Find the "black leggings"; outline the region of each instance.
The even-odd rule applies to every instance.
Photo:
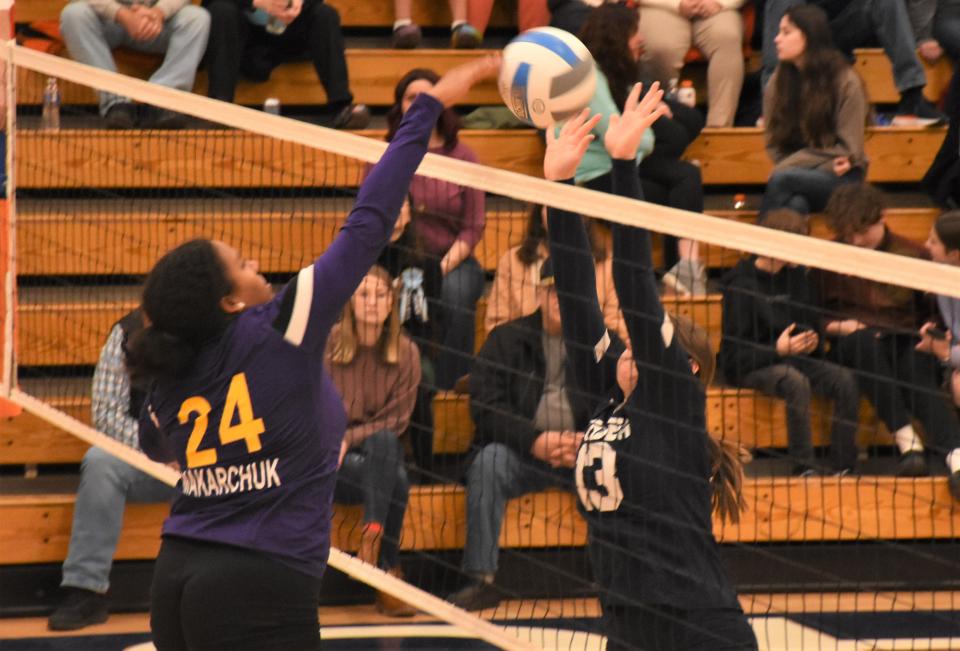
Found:
[[[180,538],[164,537],[155,568],[152,586],[150,622],[153,641],[158,651],[281,650],[312,651],[320,648],[318,612],[320,579],[304,574],[258,552],[229,546]]]
[[[638,606],[612,605],[603,605],[603,621],[608,640],[607,651],[635,650],[652,651],[755,651],[758,647],[754,632],[740,607],[686,610],[662,605]]]

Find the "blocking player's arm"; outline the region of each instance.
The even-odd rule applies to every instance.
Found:
[[[568,357],[580,390],[599,396],[605,395],[616,380],[616,360],[608,351],[623,350],[616,335],[607,330],[597,296],[595,263],[585,228],[579,215],[554,208],[548,208],[548,238],[560,308],[562,330]]]
[[[279,312],[273,326],[283,333],[285,339],[295,345],[319,349],[344,306],[388,242],[414,174],[427,150],[430,135],[443,108],[442,104],[430,95],[420,94],[407,112],[394,138],[378,163],[374,165],[362,185],[352,211],[333,243],[312,265],[301,270],[279,295]]]
[[[163,463],[178,461],[177,456],[166,443],[166,438],[160,430],[156,415],[149,398],[144,402],[139,419],[139,440],[142,451],[152,460]]]
[[[685,355],[678,354],[674,341],[672,323],[666,315],[661,302],[656,279],[653,270],[650,236],[646,229],[615,224],[613,226],[613,269],[614,281],[639,371],[643,374],[643,368],[651,365],[658,367],[684,368],[689,372],[689,363]],[[636,166],[632,160],[614,160],[612,175],[614,193],[625,197],[639,199],[643,198]]]

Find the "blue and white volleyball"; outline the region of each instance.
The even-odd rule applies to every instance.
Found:
[[[596,85],[595,63],[589,51],[578,38],[566,31],[549,27],[530,29],[513,39],[503,51],[501,71],[498,82],[499,91],[506,105],[520,120],[542,129],[571,117],[588,105],[594,93]]]

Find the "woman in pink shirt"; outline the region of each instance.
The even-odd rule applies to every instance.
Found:
[[[485,213],[485,196],[481,190],[415,175],[410,189],[414,227],[426,254],[439,258],[443,276],[442,299],[446,321],[442,352],[437,364],[436,381],[439,388],[448,390],[462,376],[470,371],[474,351],[475,305],[484,289],[485,273],[472,253],[483,236]],[[391,141],[403,116],[417,95],[432,88],[440,77],[430,69],[413,69],[400,79],[395,89],[395,102],[388,115],[387,141]],[[471,162],[478,162],[476,154],[458,139],[460,120],[455,112],[448,108],[443,112],[431,137],[429,152]]]

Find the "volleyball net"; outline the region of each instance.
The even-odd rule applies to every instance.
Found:
[[[503,648],[601,648],[600,596],[640,605],[635,594],[596,583],[591,571],[589,530],[578,508],[574,468],[554,467],[516,449],[519,433],[531,429],[583,429],[563,419],[584,420],[576,409],[543,401],[543,386],[566,390],[566,377],[545,349],[524,360],[524,346],[547,346],[534,316],[548,290],[540,265],[547,249],[538,205],[568,210],[587,218],[601,284],[609,268],[611,222],[644,228],[653,234],[655,262],[663,272],[678,237],[695,240],[710,278],[707,294],[688,296],[663,283],[663,307],[701,327],[714,350],[737,343],[748,357],[770,348],[728,325],[733,317],[754,325],[785,305],[809,316],[797,325],[813,330],[847,315],[813,294],[805,305],[788,288],[726,284],[727,273],[752,255],[802,266],[831,289],[837,274],[874,282],[919,324],[937,316],[922,296],[960,294],[959,269],[832,242],[822,218],[813,219],[814,237],[757,226],[753,214],[701,215],[545,181],[527,173],[539,169],[544,145],[533,131],[462,130],[459,137],[488,167],[429,153],[420,168],[409,208],[411,226],[396,235],[380,263],[392,274],[398,314],[418,352],[414,383],[400,400],[386,383],[403,381],[395,364],[376,382],[340,387],[368,420],[396,423],[404,471],[377,486],[391,495],[386,519],[402,517],[398,545],[403,581],[362,562],[370,475],[342,478],[336,498],[331,567]],[[33,462],[78,462],[87,443],[99,446],[165,482],[175,485],[179,474],[96,430],[91,412],[107,409],[93,393],[93,375],[114,325],[138,306],[142,279],[163,253],[191,238],[218,239],[233,245],[278,288],[325,250],[345,220],[367,169],[384,151],[385,125],[360,134],[348,133],[164,88],[12,45],[3,45],[7,76],[7,214],[4,232],[4,397],[48,423],[5,444],[47,448]],[[925,613],[938,638],[951,637],[960,569],[951,540],[960,535],[960,510],[948,490],[943,432],[925,431],[926,406],[947,396],[948,387],[902,373],[884,384],[883,369],[862,363],[857,388],[883,386],[854,397],[852,472],[829,461],[833,402],[815,397],[801,416],[787,408],[778,382],[719,377],[706,389],[706,425],[712,435],[752,451],[743,486],[746,507],[737,525],[713,519],[721,554],[764,648],[833,648],[839,641],[887,638],[843,619],[851,613]],[[141,116],[175,112],[182,129],[105,130],[96,107],[100,91],[129,98]],[[902,402],[928,451],[925,477],[897,476],[902,454],[884,419],[895,400]],[[469,615],[445,601],[484,570],[494,570],[496,602]],[[477,230],[472,257],[451,270],[438,250],[454,220],[470,218]],[[929,210],[921,217],[888,212],[887,224],[922,242],[933,220]],[[43,117],[43,91],[52,77],[60,92],[59,127]],[[881,336],[898,355],[919,341],[903,323]],[[789,442],[788,430],[804,417],[811,423],[810,455]],[[492,328],[504,323],[520,334],[499,338],[508,358],[487,346]],[[374,410],[372,394],[385,403],[406,405],[397,419]],[[512,392],[526,392],[539,413],[525,415]],[[355,461],[362,465],[381,453],[358,442]],[[500,294],[488,289],[498,268],[515,275],[498,279]],[[194,490],[222,491],[215,476]],[[641,518],[649,504],[624,504]],[[749,312],[726,313],[733,300]]]

